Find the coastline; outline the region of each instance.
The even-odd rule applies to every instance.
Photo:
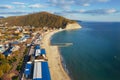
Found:
[[[63,65],[61,60],[61,56],[59,51],[58,46],[54,46],[50,45],[50,41],[52,36],[56,33],[61,32],[59,31],[64,31],[62,30],[54,30],[54,31],[46,33],[43,35],[42,43],[43,43],[41,47],[46,49],[46,53],[48,54],[46,54],[48,58],[49,70],[50,70],[51,80],[71,80],[69,76],[68,77],[68,73],[64,70]]]

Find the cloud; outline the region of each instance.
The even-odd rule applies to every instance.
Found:
[[[67,14],[65,15],[72,14],[83,14],[96,15],[107,15],[117,13],[119,13],[120,11],[119,11],[115,9],[102,9],[90,10],[86,10],[82,9],[80,10],[66,11],[58,12],[54,13],[60,15],[64,15]]]
[[[48,0],[48,3],[52,6],[56,6],[63,9],[69,9],[70,7],[70,5],[74,4],[74,0],[58,0],[60,1],[56,0]]]
[[[113,13],[120,12],[115,9],[108,9],[106,12],[110,14]]]
[[[29,8],[45,8],[46,6],[39,4],[32,4],[34,5],[29,5]]]
[[[77,12],[79,13],[83,13],[87,10],[82,9]]]
[[[24,5],[26,3],[20,2],[11,2],[14,4],[20,5]]]
[[[109,2],[109,0],[98,0],[98,2]]]
[[[8,14],[6,15],[11,14],[26,14],[28,12],[18,11],[14,11],[12,12],[0,12],[0,14]]]
[[[23,5],[20,5],[19,8],[25,8],[27,6]]]
[[[89,3],[85,3],[85,4],[82,5],[84,6],[90,6],[90,4]]]
[[[95,10],[89,10],[82,13],[86,14],[97,15],[103,15],[116,13],[120,12],[115,9],[97,9]]]
[[[69,8],[73,6],[77,6],[75,5],[80,6],[86,6],[84,7],[89,6],[91,5],[89,4],[100,3],[107,2],[111,0],[58,0],[60,1],[56,0],[48,0],[49,1],[47,2],[53,6],[57,6],[61,8],[66,9],[66,5],[68,9],[69,6]]]
[[[14,8],[10,5],[0,5],[0,9],[9,9]]]

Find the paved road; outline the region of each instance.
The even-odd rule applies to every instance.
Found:
[[[28,49],[28,51],[24,58],[22,68],[20,72],[19,80],[32,80],[30,79],[26,79],[24,75],[25,66],[29,59],[30,54],[31,55],[34,55],[34,46],[30,46]],[[35,39],[33,39],[31,43],[32,45],[36,44],[40,44],[40,40],[38,40],[38,37],[41,35],[37,34],[35,37]],[[34,61],[34,58],[31,60]]]

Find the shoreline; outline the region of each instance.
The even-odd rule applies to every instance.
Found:
[[[71,80],[67,72],[66,72],[62,63],[60,52],[58,46],[52,46],[50,43],[51,37],[55,34],[64,30],[54,30],[54,31],[46,33],[45,33],[43,37],[42,42],[43,43],[41,47],[44,48],[45,48],[47,54],[46,54],[48,58],[49,70],[50,70],[51,80]]]

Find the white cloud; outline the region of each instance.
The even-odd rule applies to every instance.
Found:
[[[118,11],[115,9],[110,9],[106,10],[106,13],[111,14],[112,13],[116,13]]]
[[[98,15],[105,15],[112,14],[120,12],[119,11],[115,9],[97,9],[93,10],[89,10],[82,12],[85,14]]]
[[[46,6],[39,4],[32,4],[34,5],[29,5],[29,8],[45,8]]]
[[[56,0],[48,0],[48,3],[54,6],[57,6],[63,8],[63,9],[67,7],[65,6],[69,7],[76,6],[74,5],[83,6],[90,6],[90,4],[99,3],[107,2],[111,0],[58,0],[60,1]]]
[[[23,5],[19,5],[21,6],[18,6],[18,8],[25,8],[27,6]]]
[[[87,10],[82,9],[77,12],[83,13]]]
[[[10,5],[0,5],[0,9],[9,9],[14,8]]]
[[[19,11],[13,11],[9,12],[5,11],[7,12],[0,12],[0,14],[27,14],[29,12]]]
[[[82,5],[84,6],[90,6],[90,4],[89,3],[85,3],[85,4]]]
[[[52,6],[56,6],[63,9],[68,10],[70,9],[71,5],[75,3],[75,1],[73,0],[58,0],[60,1],[56,0],[48,0],[49,4]]]
[[[79,10],[67,11],[57,12],[59,13],[56,12],[55,14],[63,15],[68,14],[66,15],[75,14],[82,14],[95,15],[108,15],[112,14],[119,13],[120,11],[119,11],[115,9],[100,9],[90,10],[86,10],[83,9]]]
[[[11,2],[14,4],[20,5],[24,5],[26,3],[20,2]]]
[[[98,2],[108,2],[110,0],[98,0]]]
[[[56,0],[48,0],[51,2],[56,4],[58,1]]]

